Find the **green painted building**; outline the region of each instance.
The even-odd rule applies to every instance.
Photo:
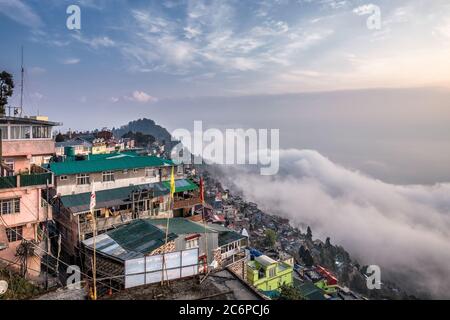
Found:
[[[270,291],[279,290],[283,284],[289,285],[293,285],[293,266],[290,265],[284,262],[278,262],[265,255],[261,255],[253,260],[247,262],[247,278],[248,282],[259,290],[264,291]]]

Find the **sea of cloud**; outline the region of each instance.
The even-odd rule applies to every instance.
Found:
[[[269,213],[287,217],[295,224],[310,225],[316,237],[330,236],[333,242],[343,246],[362,264],[374,264],[380,266],[384,276],[395,281],[403,288],[415,294],[425,294],[435,298],[449,298],[450,276],[450,183],[431,185],[396,185],[383,182],[357,171],[348,169],[334,163],[316,151],[291,149],[280,151],[280,172],[273,176],[261,176],[258,171],[243,167],[226,167],[224,170],[227,186],[241,189],[246,199],[253,201]]]

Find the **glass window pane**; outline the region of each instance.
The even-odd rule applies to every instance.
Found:
[[[30,133],[30,127],[28,126],[24,126],[22,127],[23,133],[23,138],[25,139],[29,139],[31,138]]]

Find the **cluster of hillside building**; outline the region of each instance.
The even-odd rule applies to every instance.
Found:
[[[132,141],[97,138],[91,141],[79,136],[56,145],[53,135],[53,128],[61,124],[42,117],[1,117],[0,121],[1,139],[0,212],[0,265],[15,269],[25,277],[37,281],[48,280],[48,275],[61,275],[68,266],[79,265],[87,283],[92,282],[94,272],[101,288],[119,290],[160,282],[189,278],[195,279],[226,268],[253,289],[268,292],[279,290],[283,284],[291,285],[293,281],[293,264],[292,260],[277,261],[264,255],[249,255],[249,238],[246,229],[225,228],[223,212],[201,201],[199,182],[194,169],[135,148]],[[90,209],[92,193],[96,199],[95,210]],[[176,189],[171,193],[171,179],[173,173]]]
[[[127,139],[116,139],[108,134],[95,137],[78,135],[63,142],[54,143],[53,131],[60,123],[50,121],[45,117],[1,117],[0,122],[1,137],[0,144],[0,266],[14,269],[25,277],[34,281],[48,283],[49,276],[64,278],[68,266],[79,266],[87,284],[91,287],[95,273],[100,293],[125,290],[142,286],[184,279],[198,280],[225,269],[254,293],[248,295],[266,298],[277,297],[283,285],[295,286],[302,292],[305,299],[318,299],[355,296],[339,287],[337,280],[329,271],[319,266],[307,268],[294,262],[294,258],[288,253],[298,246],[301,238],[299,230],[291,227],[285,219],[264,214],[252,203],[246,203],[240,198],[218,188],[206,179],[205,197],[207,201],[202,201],[200,182],[195,168],[176,163],[158,153],[163,148],[156,144],[157,152],[135,148],[134,141]],[[251,248],[252,240],[255,244],[265,237],[264,231],[268,228],[278,231],[278,248]],[[91,196],[95,194],[95,208],[91,210]],[[170,190],[172,174],[176,190]]]

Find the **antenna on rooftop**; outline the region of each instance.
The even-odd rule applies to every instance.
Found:
[[[23,45],[21,48],[21,85],[20,104],[20,110],[17,110],[20,117],[22,116],[23,104],[23,97],[24,79],[24,68],[23,64],[24,58],[24,54]],[[14,110],[14,117],[16,114],[16,110]]]

